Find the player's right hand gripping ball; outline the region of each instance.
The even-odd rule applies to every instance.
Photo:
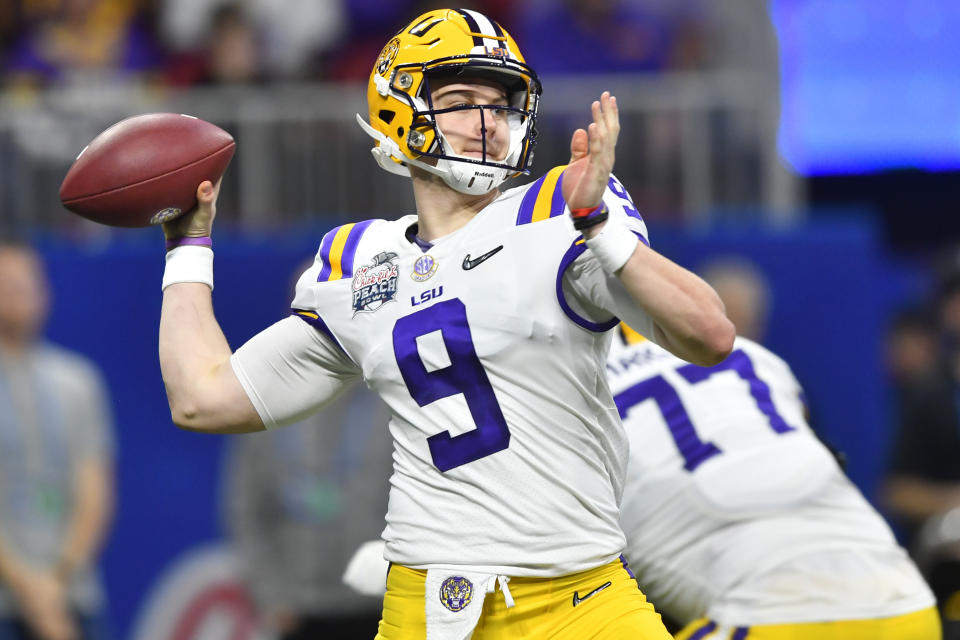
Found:
[[[137,116],[120,121],[98,135],[77,157],[61,184],[60,199],[67,209],[96,222],[116,227],[144,227],[170,221],[196,206],[196,191],[199,184],[206,180],[216,183],[225,171],[235,151],[235,141],[229,133],[210,123],[191,116],[169,113],[156,113]]]

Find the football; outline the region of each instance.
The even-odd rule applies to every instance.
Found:
[[[235,141],[229,133],[210,123],[192,116],[170,113],[155,113],[136,116],[118,122],[101,133],[82,150],[67,173],[60,187],[60,201],[69,210],[95,222],[118,227],[143,227],[170,221],[195,207],[197,186],[206,179],[215,183],[223,174],[235,151]]]

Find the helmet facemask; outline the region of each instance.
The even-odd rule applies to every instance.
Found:
[[[419,152],[418,161],[409,163],[441,176],[448,186],[462,193],[477,195],[488,193],[508,179],[517,175],[529,173],[536,141],[536,118],[539,96],[539,84],[532,72],[528,75],[485,66],[482,61],[439,67],[432,70],[424,70],[422,85],[416,97],[411,100],[414,119],[407,142],[413,152]],[[507,104],[468,104],[438,109],[433,102],[433,87],[438,79],[461,79],[466,85],[478,79],[491,81],[502,88],[507,96]],[[478,111],[481,132],[481,157],[474,157],[455,153],[449,140],[437,123],[437,116],[458,111]],[[496,126],[508,126],[509,133],[506,154],[501,158],[496,158],[488,148],[487,126],[492,118],[500,117],[506,112],[504,121]],[[430,157],[434,162],[424,161]],[[486,61],[488,56],[480,56]]]

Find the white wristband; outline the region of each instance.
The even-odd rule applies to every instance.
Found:
[[[586,240],[586,244],[598,261],[604,272],[613,275],[622,268],[633,254],[639,242],[639,237],[620,221],[615,219],[608,219],[600,232],[593,237]]]
[[[213,252],[211,248],[203,246],[183,245],[168,251],[166,255],[166,263],[162,283],[162,290],[173,284],[192,282],[207,284],[213,290]]]

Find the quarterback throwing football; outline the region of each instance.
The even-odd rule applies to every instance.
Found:
[[[379,166],[412,179],[417,215],[345,224],[323,236],[314,265],[300,277],[290,317],[266,329],[232,354],[215,319],[211,301],[213,254],[209,244],[217,189],[207,181],[198,187],[199,208],[164,227],[169,245],[160,331],[160,359],[173,419],[185,429],[225,433],[278,427],[314,412],[346,386],[361,378],[389,404],[395,453],[384,541],[390,568],[378,639],[664,639],[670,637],[619,557],[626,543],[618,522],[618,505],[626,471],[627,441],[603,372],[612,330],[622,318],[683,359],[709,366],[721,361],[731,349],[735,332],[713,290],[701,279],[649,249],[644,222],[612,171],[619,124],[616,99],[606,92],[591,105],[592,123],[572,134],[570,163],[525,186],[500,192],[503,181],[530,170],[541,85],[502,26],[476,11],[443,9],[422,14],[389,41],[376,62],[368,86],[369,119],[360,125],[375,140],[374,155]]]

